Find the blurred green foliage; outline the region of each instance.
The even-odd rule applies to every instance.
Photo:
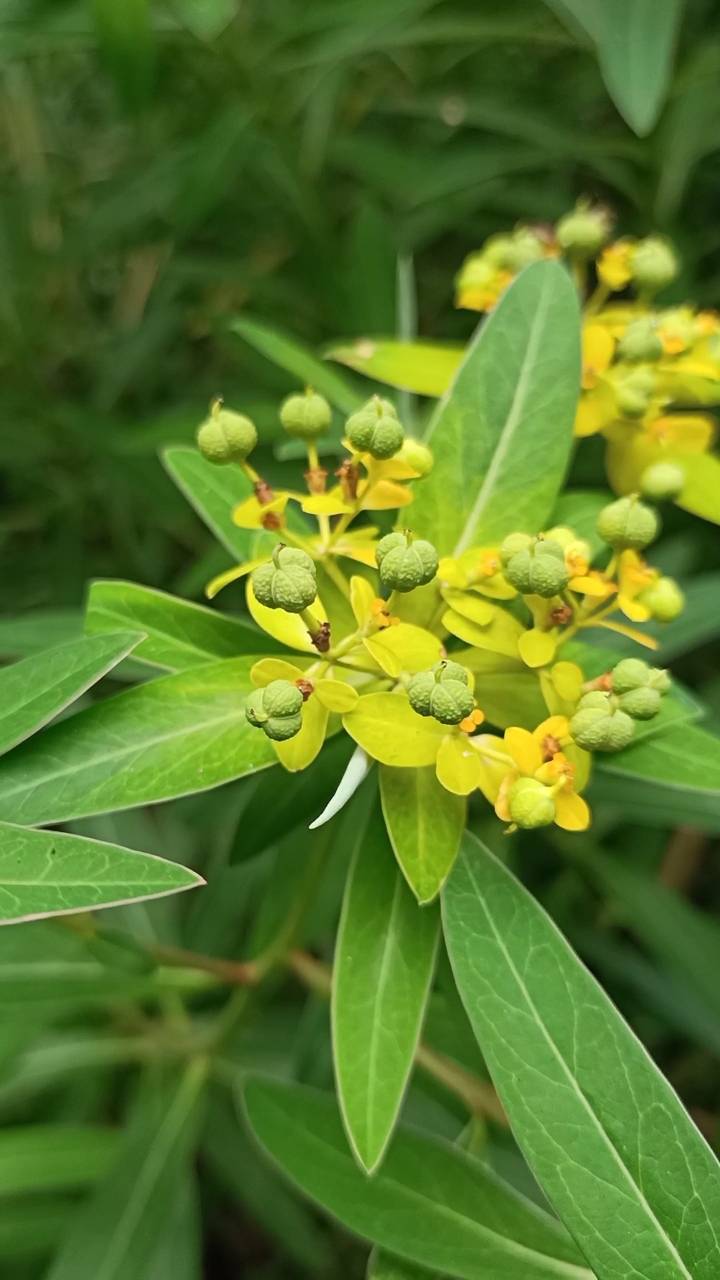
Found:
[[[256,414],[267,442],[276,433],[276,397],[294,384],[228,330],[227,317],[241,308],[284,326],[315,344],[361,332],[392,333],[396,328],[396,263],[415,257],[420,331],[429,336],[466,337],[474,319],[452,309],[451,278],[465,254],[492,232],[518,219],[553,220],[583,191],[607,199],[618,211],[620,229],[639,233],[658,225],[677,237],[686,267],[677,290],[712,306],[720,292],[715,196],[720,142],[720,15],[710,0],[692,0],[681,30],[677,72],[658,124],[646,139],[634,136],[608,96],[586,28],[581,4],[548,6],[540,0],[284,0],[80,0],[3,0],[0,10],[2,166],[0,209],[0,480],[2,495],[1,601],[4,608],[77,604],[87,576],[113,573],[197,593],[203,574],[184,579],[186,565],[209,545],[155,461],[158,443],[185,440],[215,392]]]

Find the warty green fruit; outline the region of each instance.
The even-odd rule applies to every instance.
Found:
[[[628,745],[634,734],[636,722],[626,713],[619,710],[613,711],[597,707],[586,707],[577,711],[570,721],[570,733],[576,743],[587,751],[618,752]]]
[[[275,549],[272,561],[255,569],[251,578],[253,591],[258,602],[268,608],[279,609],[292,613],[300,613],[311,605],[317,594],[315,562],[303,550],[281,546]]]
[[[309,441],[316,439],[328,430],[332,419],[331,407],[323,396],[309,389],[303,394],[295,394],[288,397],[282,404],[279,415],[283,428],[292,436]]]
[[[659,691],[649,686],[629,690],[618,697],[618,704],[621,711],[626,713],[636,720],[650,720],[659,712],[661,704],[661,695]]]
[[[643,549],[657,537],[660,527],[660,520],[654,509],[639,501],[635,494],[619,499],[603,508],[598,516],[596,525],[598,533],[603,540],[616,549]]]
[[[254,424],[250,418],[227,409],[215,409],[199,428],[196,437],[198,447],[203,457],[212,463],[221,465],[244,461],[257,444],[257,431]]]
[[[508,793],[508,807],[512,821],[519,827],[525,829],[533,829],[548,825],[554,821],[556,813],[554,801],[550,789],[536,779],[521,777],[512,784]]]

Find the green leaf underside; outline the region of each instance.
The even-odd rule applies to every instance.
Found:
[[[161,1096],[141,1098],[115,1162],[73,1225],[48,1273],[47,1280],[133,1280],[152,1257],[154,1245],[174,1220],[176,1207],[191,1160],[198,1120],[198,1103],[206,1072],[205,1064],[194,1060],[174,1087],[156,1091]]]
[[[333,968],[332,1024],[335,1070],[341,1109],[352,1148],[362,1166],[372,1172],[380,1163],[399,1113],[418,1042],[435,963],[440,923],[437,909],[419,907],[398,866],[389,843],[379,803],[375,804],[348,875]]]
[[[412,514],[413,531],[432,540],[442,555],[457,554],[472,546],[496,543],[514,529],[533,533],[544,526],[552,510],[567,466],[572,442],[573,420],[580,382],[580,320],[576,290],[567,272],[558,263],[545,261],[527,267],[507,291],[490,317],[480,325],[454,380],[433,416],[426,438],[435,455],[435,469],[416,491]]]
[[[393,768],[381,764],[379,771],[382,806],[388,833],[397,860],[410,887],[420,903],[429,903],[437,896],[455,860],[465,822],[466,804],[464,797],[450,793],[438,781],[434,766],[414,769]]]
[[[76,835],[32,830],[0,822],[0,922],[32,919],[41,916],[91,909],[144,898],[153,898],[195,887],[203,883],[202,878],[180,865],[149,854],[141,853]]]
[[[462,1150],[400,1126],[379,1171],[369,1180],[352,1158],[334,1098],[314,1090],[262,1080],[249,1080],[245,1090],[245,1108],[256,1137],[292,1181],[339,1222],[362,1237],[409,1260],[466,1280],[508,1280],[508,1275],[522,1275],[523,1280],[547,1280],[550,1276],[570,1280],[592,1280],[576,1249],[554,1221],[518,1195]]]
[[[259,629],[226,616],[219,612],[156,590],[125,581],[100,580],[90,584],[84,630],[88,635],[129,628],[144,632],[147,636],[134,649],[134,658],[174,672],[188,670],[217,660],[252,654],[257,655],[281,652],[281,646]]]
[[[423,342],[407,342],[378,338],[361,338],[351,345],[339,345],[327,351],[327,357],[346,365],[381,383],[426,396],[439,397],[445,393],[463,358],[464,348]]]
[[[84,637],[28,657],[0,671],[0,752],[5,752],[43,726],[108,672],[138,644],[142,637],[138,630],[113,628],[116,634],[90,638]]]
[[[373,1250],[368,1265],[366,1280],[446,1280],[436,1272],[431,1272],[426,1269],[404,1261],[380,1250]]]
[[[602,762],[596,760],[596,769],[589,796],[589,800],[607,800],[629,816],[637,815],[652,825],[667,826],[682,823],[698,826],[713,832],[720,832],[720,739],[698,727],[688,724],[628,748]]]
[[[193,446],[172,446],[164,450],[161,456],[166,469],[175,483],[213,534],[232,556],[242,563],[251,557],[253,533],[234,524],[231,517],[232,510],[252,495],[252,487],[249,480],[237,465],[219,466],[209,462]]]
[[[157,802],[213,787],[274,763],[277,758],[266,736],[248,724],[244,712],[245,698],[253,687],[248,676],[253,658],[238,658],[154,680],[81,711],[70,720],[48,728],[31,741],[18,747],[0,763],[0,820],[39,825]]]
[[[108,1127],[55,1124],[19,1126],[5,1129],[0,1135],[0,1196],[6,1196],[24,1193],[84,1187],[96,1181],[106,1170],[117,1149],[118,1132]]]
[[[243,316],[234,319],[231,328],[257,350],[277,365],[293,375],[303,384],[311,385],[344,413],[351,414],[362,402],[362,398],[338,371],[328,366],[295,338],[290,337],[262,321]]]
[[[444,894],[445,937],[459,990],[518,1141],[536,1177],[601,1280],[635,1275],[674,1280],[712,1280],[720,1266],[720,1166],[652,1060],[538,903],[477,839],[468,834]]]

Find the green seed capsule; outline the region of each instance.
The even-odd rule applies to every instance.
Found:
[[[257,431],[253,422],[247,417],[229,410],[216,407],[198,430],[196,439],[198,447],[203,457],[210,462],[220,465],[244,461],[257,444]]]
[[[326,432],[331,424],[332,416],[331,407],[324,397],[308,388],[305,394],[295,394],[288,397],[281,407],[279,416],[283,427],[290,435],[308,441],[314,440]]]
[[[404,439],[404,433],[393,406],[387,401],[374,396],[366,405],[348,418],[346,425],[346,434],[353,448],[358,452],[366,452],[380,460],[392,457],[401,449]]]
[[[650,610],[652,617],[657,621],[664,623],[670,622],[682,612],[685,604],[685,597],[675,581],[668,577],[661,577],[658,581],[642,591],[638,597],[638,601]]]
[[[592,206],[586,201],[581,200],[572,211],[562,217],[556,225],[556,238],[562,249],[587,257],[594,256],[606,241],[611,231],[611,218],[608,210],[600,206]]]
[[[525,829],[533,829],[548,825],[554,821],[556,814],[555,805],[550,789],[536,779],[521,777],[514,782],[508,792],[508,807],[512,821],[519,827]]]
[[[628,375],[618,380],[615,387],[617,404],[622,415],[631,418],[637,418],[643,416],[648,410],[656,385],[655,374],[649,369],[642,367],[636,369]]]
[[[418,473],[419,478],[425,478],[432,472],[434,465],[434,457],[427,445],[412,437],[406,436],[397,457]]]
[[[410,541],[405,534],[391,534],[382,539],[376,549],[376,557],[382,582],[385,587],[405,593],[430,582],[435,576],[438,570],[439,560],[436,550],[430,543],[424,540]]]
[[[255,727],[261,728],[267,737],[275,741],[285,741],[295,736],[302,726],[302,714],[303,696],[299,689],[288,680],[275,680],[264,688],[254,691],[246,701],[246,718]]]
[[[665,239],[658,236],[650,236],[640,242],[633,253],[631,266],[633,283],[642,292],[656,293],[672,283],[679,271],[679,262],[673,246]]]
[[[523,595],[534,594],[546,598],[550,598],[564,590],[569,581],[569,574],[564,562],[564,553],[560,544],[552,540],[540,540],[527,549],[519,552],[510,559],[505,567],[505,576],[512,586]]]
[[[642,474],[640,480],[640,489],[643,497],[655,501],[672,501],[680,495],[685,485],[686,476],[683,468],[675,464],[658,462],[647,467]]]
[[[630,658],[619,661],[611,673],[611,681],[613,692],[618,695],[646,686],[649,682],[651,669],[647,663],[640,659]]]
[[[618,701],[619,709],[637,720],[650,720],[659,712],[661,705],[661,695],[655,688],[647,687],[637,688],[620,695]]]
[[[586,707],[577,711],[570,721],[570,733],[576,743],[587,751],[613,752],[621,750],[629,744],[635,732],[635,722],[629,715],[620,710],[612,711],[608,701],[608,708],[594,707]]]
[[[436,664],[431,670],[419,673],[412,677],[408,686],[409,703],[417,713],[424,716],[432,716],[443,724],[456,725],[472,713],[474,705],[474,698],[468,686],[468,677],[464,667],[449,661]]]
[[[312,604],[317,594],[315,562],[304,551],[279,544],[274,550],[272,562],[259,566],[252,574],[251,579],[254,594],[259,603],[270,609],[279,608],[291,613],[300,613]]]
[[[660,521],[656,512],[638,500],[636,495],[621,498],[603,508],[599,514],[596,525],[598,533],[603,540],[616,549],[643,549],[657,537],[660,529]]]
[[[521,552],[529,550],[533,544],[534,540],[531,536],[523,533],[512,533],[506,537],[500,545],[499,552],[502,565],[505,567],[513,557]]]
[[[633,362],[654,362],[659,360],[663,353],[663,346],[662,341],[657,331],[657,322],[651,317],[641,317],[628,325],[618,344],[618,354],[621,359]]]

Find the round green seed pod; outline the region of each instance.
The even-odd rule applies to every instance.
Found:
[[[680,495],[685,485],[686,476],[682,467],[672,463],[657,462],[647,467],[643,472],[640,479],[640,490],[643,497],[655,501],[672,501]]]
[[[257,444],[257,430],[250,418],[226,409],[216,408],[198,429],[196,440],[199,449],[203,457],[210,462],[221,465],[244,461]]]
[[[560,246],[566,251],[574,252],[584,257],[594,256],[606,241],[611,231],[611,219],[607,210],[600,206],[592,206],[586,201],[579,201],[575,208],[560,219],[556,225],[556,238]]]
[[[430,582],[436,575],[439,563],[438,555],[432,544],[424,540],[417,540],[404,547],[397,546],[385,554],[379,566],[380,578],[385,587],[404,593],[411,591]]]
[[[275,680],[265,687],[253,692],[246,701],[246,717],[250,723],[264,731],[267,737],[275,741],[285,741],[296,735],[302,726],[301,710],[303,703],[302,693],[294,684],[286,680]]]
[[[530,568],[533,562],[533,557],[530,549],[525,549],[516,553],[505,565],[505,575],[509,583],[521,594],[530,594],[531,590],[530,577]]]
[[[406,534],[400,531],[396,531],[384,536],[378,543],[375,549],[375,556],[378,567],[380,568],[385,557],[389,552],[398,548],[406,548],[408,544],[408,539]]]
[[[505,567],[513,557],[521,552],[526,551],[533,545],[534,539],[529,535],[522,533],[512,533],[506,537],[500,545],[499,552],[502,565]]]
[[[474,699],[472,693],[465,683],[450,679],[435,684],[430,701],[432,716],[441,723],[447,725],[456,725],[470,715],[474,707]]]
[[[653,509],[638,501],[636,496],[632,495],[619,499],[603,508],[597,519],[597,531],[601,538],[615,549],[629,548],[638,550],[644,548],[657,537],[660,527],[659,517]]]
[[[516,252],[512,235],[507,233],[500,233],[490,237],[485,243],[481,252],[477,256],[477,266],[478,278],[473,277],[468,283],[473,285],[484,286],[491,278],[496,270],[512,270]],[[480,267],[485,268],[481,272]]]
[[[302,727],[302,715],[298,712],[296,715],[287,717],[270,717],[263,728],[267,737],[275,741],[285,741],[297,735]]]
[[[571,528],[564,526],[556,526],[549,530],[543,535],[542,542],[546,548],[548,543],[554,543],[558,545],[563,553],[569,545],[579,541],[576,534]]]
[[[255,727],[262,728],[268,719],[268,715],[264,707],[264,694],[265,690],[262,688],[253,691],[246,700],[245,709],[246,719]]]
[[[663,346],[662,341],[657,331],[656,322],[652,317],[640,317],[630,323],[619,341],[617,351],[621,359],[632,362],[653,362],[659,360],[663,353]]]
[[[639,602],[649,609],[653,618],[657,621],[664,623],[670,622],[683,611],[685,600],[684,595],[675,581],[668,577],[661,577],[658,581],[642,591],[638,597]]]
[[[631,418],[642,417],[648,410],[656,384],[655,376],[651,369],[638,366],[633,372],[617,381],[615,389],[618,408],[623,416]]]
[[[419,714],[425,716],[434,716],[444,723],[456,724],[470,714],[474,705],[474,699],[468,687],[468,673],[460,664],[448,660],[437,662],[430,670],[418,673],[411,678],[408,685],[408,694],[411,706]],[[449,703],[443,696],[438,690],[446,691],[449,697]],[[453,715],[452,720],[444,717],[448,714]]]
[[[269,716],[282,717],[296,715],[301,711],[303,704],[303,694],[295,684],[288,680],[279,679],[269,683],[264,689],[264,708]]]
[[[587,707],[576,712],[570,723],[570,733],[576,743],[587,751],[611,752],[620,750],[629,744],[634,734],[635,722],[628,714],[620,710],[614,712],[597,707]]]
[[[331,423],[332,417],[331,407],[324,397],[309,388],[304,394],[294,394],[286,398],[280,409],[280,420],[285,431],[292,436],[308,441],[315,440],[327,431]]]
[[[650,720],[659,712],[661,704],[661,695],[655,688],[647,687],[637,688],[620,695],[618,702],[620,710],[637,720]]]
[[[279,608],[291,613],[300,613],[311,605],[317,594],[315,562],[304,551],[280,545],[274,552],[272,561],[259,567],[253,571],[251,578],[254,594],[259,603],[270,609]]]
[[[413,437],[406,436],[397,457],[418,473],[419,478],[426,478],[434,468],[434,456],[428,446]]]
[[[664,238],[657,236],[650,236],[640,242],[633,253],[631,267],[633,284],[642,292],[655,293],[669,285],[677,276],[679,269],[679,262],[673,246]]]
[[[530,593],[548,599],[562,591],[567,587],[569,580],[569,574],[563,560],[559,560],[555,555],[536,553],[530,563],[529,575],[530,587]]]
[[[533,829],[548,825],[554,821],[556,813],[554,801],[550,789],[534,778],[521,777],[514,782],[508,792],[508,807],[512,821],[519,827],[525,829]]]
[[[560,561],[564,562],[564,547],[559,541],[547,535],[538,539],[534,547],[534,556],[543,556],[547,555],[552,556]]]
[[[663,669],[651,668],[650,672],[649,687],[655,689],[663,696],[668,693],[671,687],[671,679],[668,671]]]
[[[647,663],[640,659],[628,658],[618,662],[611,672],[611,682],[613,691],[617,696],[646,686],[649,682],[651,669]]]
[[[544,256],[545,248],[542,238],[531,227],[521,227],[516,230],[510,238],[506,251],[506,269],[516,273],[529,264],[538,260]]]
[[[609,694],[598,690],[594,690],[583,695],[579,700],[577,710],[585,710],[590,708],[603,710],[605,714],[611,714],[612,708]]]
[[[346,425],[346,435],[356,452],[367,452],[379,460],[390,458],[396,454],[403,445],[404,433],[394,408],[389,402],[378,397],[374,397],[366,405],[348,418]]]

